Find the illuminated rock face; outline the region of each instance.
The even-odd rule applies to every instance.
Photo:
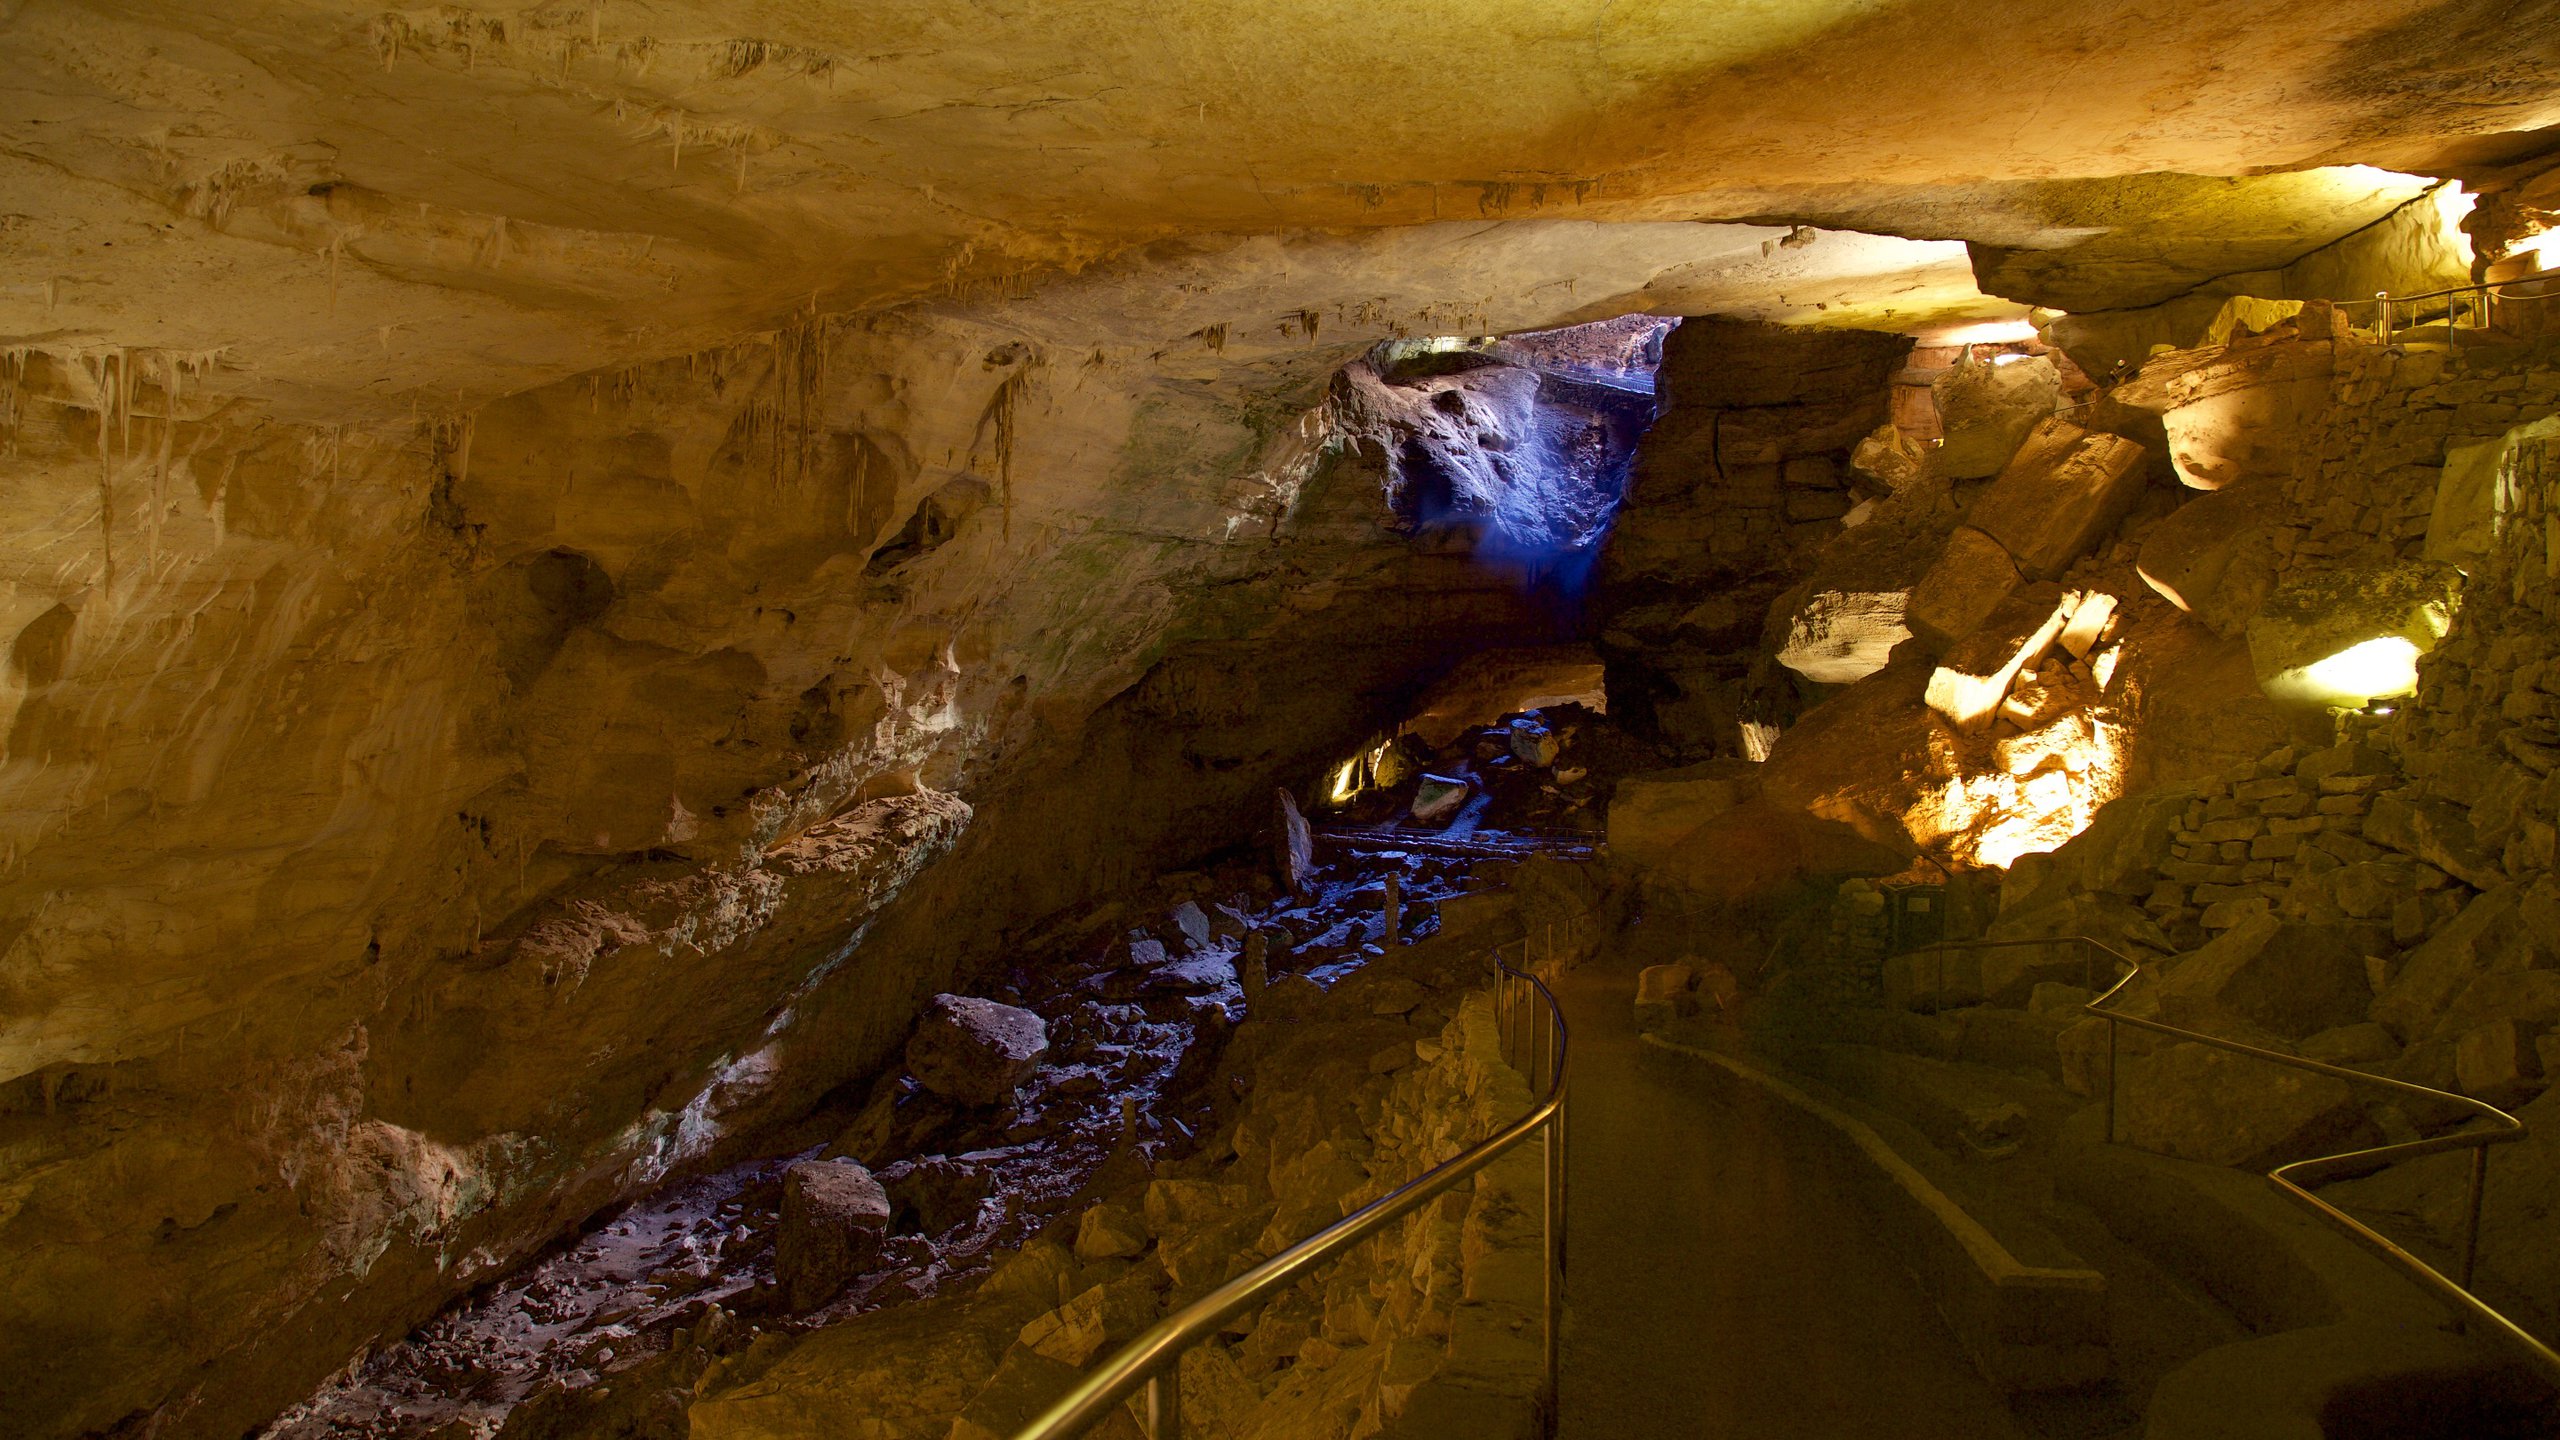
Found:
[[[1019,325],[914,317],[815,324],[778,339],[521,395],[440,427],[301,432],[176,396],[177,419],[98,425],[86,371],[37,356],[15,371],[16,452],[7,458],[13,658],[5,691],[8,945],[0,1049],[36,1165],[0,1210],[9,1429],[70,1436],[166,1404],[180,1433],[229,1434],[259,1423],[375,1334],[400,1331],[588,1215],[741,1139],[892,1056],[919,1007],[1005,931],[1125,875],[1252,830],[1278,777],[1402,713],[1420,683],[1473,648],[1561,638],[1511,579],[1400,537],[1379,475],[1322,452],[1325,390],[1359,340],[1259,370],[1251,404],[1026,344]],[[134,409],[165,414],[157,379]]]
[[[1939,377],[1931,387],[1944,433],[1942,445],[1930,458],[1938,473],[1953,479],[1975,479],[1998,475],[2036,427],[2052,414],[2059,401],[2059,377],[2052,363],[2040,358],[2001,357],[2003,363],[1963,364]]]
[[[2033,580],[2054,580],[2124,519],[2142,488],[2143,446],[2121,437],[2092,433],[2057,417],[2040,420],[1969,513],[1969,523],[2002,544],[2016,562],[2022,577]]]
[[[1883,668],[1895,647],[1912,635],[1904,622],[1905,592],[1848,592],[1828,591],[1819,593],[1790,619],[1785,643],[1775,652],[1778,663],[1819,684],[1849,684]]]
[[[2460,575],[2447,567],[2419,561],[2303,573],[2279,586],[2248,624],[2249,647],[2261,685],[2278,700],[2327,705],[2360,705],[2378,697],[2407,695],[2417,688],[2417,662],[2450,628],[2461,587]]]
[[[2290,325],[2276,337],[2172,355],[2145,364],[2137,379],[2114,392],[2121,401],[2161,413],[2179,478],[2191,488],[2211,491],[2251,478],[2284,478],[2290,474],[2305,425],[2327,397],[2335,350],[2327,339],[2294,338]]]
[[[2188,500],[2145,533],[2137,561],[2145,585],[2220,635],[2237,637],[2276,579],[2275,524],[2283,509],[2282,485],[2272,480],[2244,481]]]
[[[2470,136],[2539,125],[2541,99],[2504,77],[2498,18],[2431,17],[2423,87],[2404,78],[2406,6],[2281,0],[2239,26],[2202,7],[2109,38],[2117,63],[2093,76],[2068,28],[1950,26],[1935,8],[1493,5],[1479,24],[1383,6],[1238,7],[1171,28],[1122,4],[1075,0],[997,25],[956,10],[664,4],[368,15],[286,2],[243,22],[194,6],[17,7],[0,46],[12,93],[0,294],[0,643],[0,1065],[14,1166],[0,1209],[0,1428],[46,1436],[152,1425],[165,1437],[239,1434],[312,1379],[596,1211],[882,1061],[970,949],[1125,872],[1227,843],[1267,812],[1273,778],[1404,712],[1425,678],[1472,649],[1584,638],[1465,553],[1423,553],[1397,534],[1383,467],[1326,450],[1331,377],[1379,339],[1520,332],[1638,312],[1724,317],[1686,327],[1689,419],[1638,462],[1610,549],[1613,662],[1712,751],[1796,718],[1726,667],[1851,508],[1847,466],[1916,327],[2016,315],[2027,300],[2140,305],[2238,266],[2281,266],[2390,212],[2406,182],[2324,172],[2223,179],[2303,156],[2348,154],[2416,169]],[[1902,815],[1915,773],[1943,809],[1952,762],[1931,752],[1919,672],[1888,665],[1831,702],[1884,726],[1893,773],[1832,772],[1823,794]],[[2026,132],[1945,79],[1983,71],[2080,77]],[[2054,790],[2025,748],[1959,768]],[[2157,114],[2159,76],[2182,76],[2185,112]],[[1779,769],[1808,777],[1827,721]]]

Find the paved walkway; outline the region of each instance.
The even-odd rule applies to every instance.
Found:
[[[1913,1281],[1824,1173],[1821,1157],[1785,1141],[1792,1118],[1750,1101],[1711,1100],[1681,1058],[1641,1045],[1631,1022],[1632,974],[1602,960],[1568,976],[1559,992],[1573,1034],[1569,1320],[1563,1348],[1559,1440],[1731,1437],[1742,1440],[1891,1437],[1896,1440],[2012,1440],[2023,1435],[2000,1396],[1981,1380]]]

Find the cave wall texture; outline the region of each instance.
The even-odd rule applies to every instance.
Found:
[[[879,1062],[923,999],[1060,904],[1250,832],[1275,782],[1301,782],[1470,649],[1566,637],[1589,621],[1459,548],[1409,542],[1362,454],[1331,447],[1334,374],[1382,338],[1522,331],[1640,311],[1841,330],[1840,425],[1779,437],[1702,496],[1695,473],[1634,481],[1666,565],[1691,563],[1707,510],[1756,516],[1711,558],[1759,589],[1646,679],[1666,705],[1725,687],[1776,577],[1743,557],[1839,513],[1821,477],[1870,419],[1854,396],[1920,327],[2072,309],[2094,363],[2208,337],[2233,295],[2349,298],[2452,263],[2411,233],[2439,176],[2495,188],[2533,170],[2560,60],[2553,7],[2371,0],[2195,5],[1728,4],[1297,5],[1181,16],[1086,0],[1003,16],[925,2],[854,10],[693,0],[421,9],[0,0],[0,734],[0,1428],[26,1435],[230,1436],[610,1202],[711,1158]],[[1677,632],[1688,611],[1626,621],[1639,644]]]

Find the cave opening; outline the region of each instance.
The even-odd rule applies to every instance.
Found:
[[[1482,0],[1459,25],[1413,7],[958,6],[260,4],[254,26],[158,0],[0,6],[0,256],[0,984],[0,1434],[32,1440],[1390,1440],[1738,1433],[1775,1440],[2560,1434],[2560,651],[2558,22],[2513,5],[2151,5],[2136,26],[1950,23],[1947,1]],[[1946,75],[2009,76],[2033,104],[1987,113]]]

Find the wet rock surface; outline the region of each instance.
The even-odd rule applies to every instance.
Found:
[[[917,1023],[902,1066],[799,1123],[810,1149],[719,1171],[637,1201],[563,1250],[386,1348],[270,1426],[268,1440],[438,1436],[450,1424],[546,1439],[626,1433],[633,1440],[724,1434],[741,1401],[685,1417],[699,1394],[733,1393],[752,1376],[821,1365],[823,1392],[881,1420],[932,1415],[966,1433],[1004,1434],[1103,1346],[1126,1338],[1172,1303],[1339,1214],[1344,1198],[1424,1167],[1432,1159],[1349,1120],[1416,1076],[1447,1074],[1460,1001],[1484,980],[1489,945],[1522,933],[1524,904],[1576,943],[1597,892],[1555,891],[1519,871],[1548,842],[1484,823],[1497,791],[1508,807],[1541,815],[1570,811],[1552,777],[1588,723],[1550,713],[1548,766],[1520,759],[1507,722],[1462,733],[1442,757],[1486,786],[1463,833],[1483,854],[1424,854],[1365,837],[1450,833],[1393,818],[1410,801],[1375,792],[1330,819],[1377,817],[1340,843],[1311,827],[1303,895],[1236,864],[1068,913],[976,995],[941,995]],[[1489,1117],[1481,1079],[1416,1093],[1409,1122],[1448,1136]],[[1261,1405],[1274,1365],[1299,1358],[1294,1343],[1214,1362],[1230,1409]],[[1379,1369],[1364,1360],[1290,1405],[1373,1404]],[[1441,905],[1500,899],[1502,926],[1438,942]],[[835,1356],[841,1331],[866,1335],[863,1385]],[[1303,1331],[1316,1350],[1362,1344],[1344,1325]],[[1249,1002],[1242,962],[1256,949],[1268,988]],[[767,1416],[738,1434],[799,1433]],[[1391,890],[1401,910],[1391,938],[1381,909]],[[1431,1366],[1399,1382],[1399,1403]]]

